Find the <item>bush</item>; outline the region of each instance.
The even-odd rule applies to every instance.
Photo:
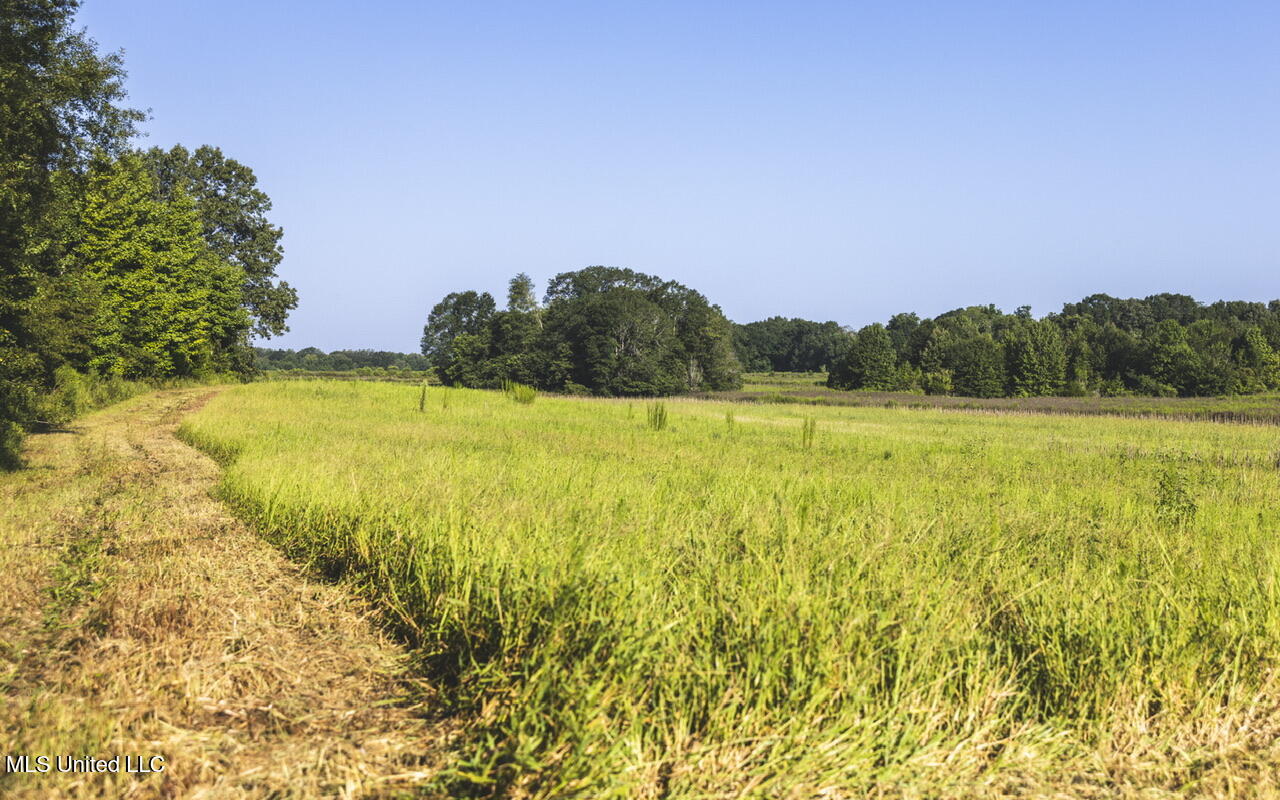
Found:
[[[1086,397],[1090,395],[1089,387],[1085,381],[1079,380],[1070,380],[1065,383],[1063,389],[1062,396],[1073,397]]]
[[[953,389],[952,375],[950,370],[943,370],[927,372],[921,376],[921,386],[925,393],[931,395],[943,395],[950,394]]]
[[[1136,389],[1137,393],[1142,395],[1158,397],[1174,397],[1178,396],[1178,392],[1176,388],[1168,384],[1163,383],[1148,375],[1142,375],[1138,377]]]
[[[1198,505],[1190,490],[1190,482],[1185,474],[1179,469],[1171,467],[1160,476],[1156,493],[1156,512],[1158,517],[1167,524],[1175,526],[1185,526],[1194,518],[1198,510]]]
[[[1123,382],[1117,379],[1109,379],[1101,382],[1099,386],[1099,394],[1103,397],[1122,397],[1131,396],[1132,394],[1126,387]]]
[[[65,425],[72,419],[97,405],[95,395],[95,383],[101,383],[91,375],[82,374],[69,366],[61,366],[54,371],[54,388],[37,401],[37,421],[47,426],[59,427]],[[99,385],[99,393],[107,388]]]
[[[0,420],[0,469],[9,470],[16,469],[22,465],[21,455],[23,438],[23,430],[16,422],[5,420]]]

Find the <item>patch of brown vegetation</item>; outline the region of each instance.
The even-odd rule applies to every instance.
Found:
[[[410,677],[407,654],[371,625],[372,612],[340,588],[313,580],[227,513],[208,493],[219,475],[216,464],[172,436],[178,418],[209,399],[208,389],[156,393],[86,418],[72,432],[33,437],[27,470],[0,479],[0,691],[0,755],[163,755],[165,772],[148,775],[76,774],[0,775],[0,793],[8,797],[382,797],[408,792],[432,775],[449,734],[445,725],[428,719],[432,688]]]

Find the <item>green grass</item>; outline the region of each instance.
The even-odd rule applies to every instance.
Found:
[[[282,548],[367,592],[421,651],[424,665],[466,724],[455,768],[443,777],[453,790],[541,797],[964,796],[1001,791],[1158,788],[1178,793],[1276,770],[1262,742],[1275,741],[1274,670],[1280,651],[1277,434],[1269,427],[1039,415],[979,415],[929,410],[749,405],[667,399],[659,427],[626,402],[543,397],[534,405],[511,404],[501,393],[449,389],[420,408],[418,387],[371,383],[273,382],[228,389],[184,425],[183,436],[228,463],[221,491],[228,502]]]

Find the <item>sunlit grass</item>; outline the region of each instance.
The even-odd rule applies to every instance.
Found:
[[[417,386],[292,381],[230,388],[184,426],[185,437],[228,462],[222,496],[287,551],[349,580],[376,599],[423,652],[426,667],[470,724],[452,781],[543,796],[845,796],[885,790],[967,794],[963,787],[1052,783],[1071,773],[1107,785],[1122,768],[1168,787],[1215,772],[1184,763],[1186,754],[1235,749],[1278,719],[1261,710],[1279,654],[1276,433],[1265,427],[1078,417],[977,415],[925,410],[747,405],[667,399],[659,426],[628,402],[542,397],[533,405],[512,404],[501,393],[450,389],[423,404]]]

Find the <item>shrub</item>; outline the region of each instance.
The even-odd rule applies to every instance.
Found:
[[[1174,397],[1178,396],[1178,392],[1176,388],[1168,384],[1163,383],[1148,375],[1142,375],[1138,377],[1136,389],[1139,394],[1148,396],[1161,397]]]
[[[1157,516],[1166,523],[1177,526],[1185,525],[1193,519],[1198,510],[1198,506],[1189,489],[1189,482],[1182,470],[1171,466],[1162,475],[1158,483],[1156,497]]]
[[[921,386],[925,393],[931,395],[944,395],[949,394],[953,391],[952,372],[944,369],[925,373],[921,377]]]
[[[19,467],[23,464],[21,456],[23,437],[22,427],[16,422],[0,419],[0,469],[11,470]]]
[[[94,402],[91,377],[82,375],[70,366],[63,366],[54,371],[54,388],[37,402],[37,421],[45,425],[56,427],[64,425],[76,416],[92,407]]]

